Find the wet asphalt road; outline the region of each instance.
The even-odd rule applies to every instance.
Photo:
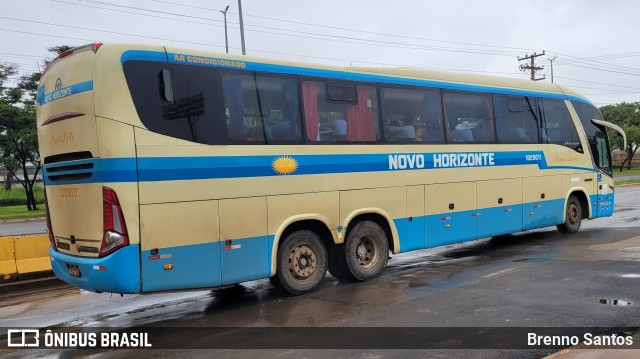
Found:
[[[554,227],[495,239],[485,239],[463,244],[394,256],[382,277],[368,283],[340,283],[329,275],[318,292],[298,297],[289,297],[274,289],[267,280],[246,283],[222,294],[210,291],[119,296],[107,294],[95,294],[63,286],[4,294],[0,300],[0,327],[45,327],[49,326],[116,327],[158,326],[165,327],[315,327],[319,326],[340,327],[551,327],[640,326],[640,186],[616,189],[616,211],[613,217],[583,222],[581,232],[575,235],[561,235]],[[253,357],[294,358],[305,357],[408,358],[420,356],[539,357],[550,354],[553,350],[386,350],[283,350],[242,350],[123,350],[99,352],[80,350],[41,350],[4,352],[9,359],[27,356],[75,357],[91,354],[97,357],[210,357],[246,358]],[[176,331],[169,339],[179,344],[194,340],[193,335]],[[600,299],[616,299],[632,303],[624,306],[600,305]],[[206,342],[207,333],[196,339]]]
[[[47,229],[45,220],[30,220],[28,221],[20,221],[14,222],[0,223],[0,236],[20,235],[29,234],[38,234],[45,233]]]

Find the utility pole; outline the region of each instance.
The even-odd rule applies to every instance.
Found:
[[[225,43],[226,53],[229,53],[228,43],[227,28],[227,19],[226,15],[229,8],[229,6],[227,6],[224,11],[220,11],[224,16],[225,35]]]
[[[553,61],[559,56],[556,56],[552,58],[548,58],[548,59],[550,62],[551,78],[551,82],[554,83],[554,78],[553,65]]]
[[[242,55],[246,55],[245,42],[244,34],[243,19],[242,13],[241,0],[238,0],[239,16],[239,22],[241,35],[241,39]]]
[[[545,79],[545,77],[540,78],[536,78],[535,75],[536,71],[538,71],[544,69],[544,66],[535,66],[535,58],[540,56],[544,56],[545,55],[545,51],[544,51],[540,54],[535,53],[532,55],[527,55],[523,57],[522,58],[518,57],[518,61],[530,60],[530,64],[526,65],[520,65],[520,70],[524,72],[525,71],[530,71],[531,75],[530,79],[534,81],[537,81]]]

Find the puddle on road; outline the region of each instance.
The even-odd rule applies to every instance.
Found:
[[[616,306],[628,306],[632,304],[631,302],[615,299],[601,299],[597,302],[600,304]]]

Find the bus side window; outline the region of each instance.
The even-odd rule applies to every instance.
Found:
[[[448,142],[473,143],[489,143],[495,141],[495,125],[491,95],[457,92],[445,92],[443,95],[445,121],[447,128],[447,138]]]
[[[494,95],[493,99],[496,122],[496,126],[498,143],[512,144],[523,143],[538,143],[538,122],[535,114],[535,110],[532,106],[535,102],[532,103],[532,99],[527,100],[526,98],[517,96]]]
[[[383,131],[385,140],[390,142],[405,141],[414,141],[436,143],[441,143],[443,139],[443,133],[441,109],[439,92],[435,91],[389,88],[381,89],[382,109],[384,122]]]
[[[304,110],[306,126],[306,135],[308,140],[314,142],[375,142],[379,137],[377,107],[375,88],[371,86],[359,85],[348,85],[328,83],[316,81],[304,81],[302,85]]]
[[[225,105],[225,110],[228,138],[235,142],[262,143],[300,143],[301,133],[297,81],[289,78],[282,78],[251,73],[237,74],[225,74],[222,79]]]
[[[544,98],[538,100],[542,105],[543,109],[542,114],[542,128],[543,140],[546,135],[546,143],[562,145],[575,150],[580,150],[580,140],[576,128],[563,100],[551,99]]]

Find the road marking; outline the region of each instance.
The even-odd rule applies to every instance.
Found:
[[[497,275],[506,273],[511,271],[515,269],[516,268],[509,268],[504,270],[503,270],[492,273],[484,276],[484,278],[489,278]]]

